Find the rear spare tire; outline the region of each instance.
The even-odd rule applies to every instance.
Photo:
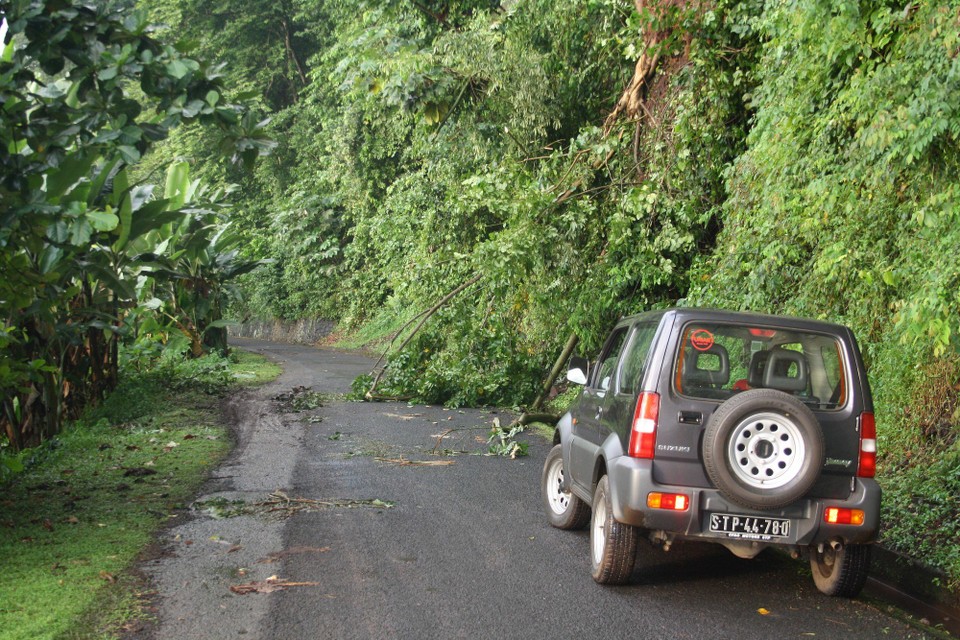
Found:
[[[722,495],[738,505],[757,510],[777,509],[800,499],[811,489],[819,477],[824,461],[824,440],[818,421],[810,409],[794,397],[780,391],[769,389],[756,389],[743,392],[724,402],[713,415],[704,432],[703,459],[707,474]]]

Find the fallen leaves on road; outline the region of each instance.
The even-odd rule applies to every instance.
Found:
[[[280,512],[290,517],[299,511],[334,507],[347,508],[366,507],[388,509],[393,507],[395,503],[377,498],[373,499],[340,499],[322,500],[303,498],[291,498],[282,491],[276,491],[270,495],[268,500],[255,505],[259,507],[268,507],[267,512]]]
[[[770,614],[770,611],[765,608],[760,607],[757,611],[758,614],[765,616]]]
[[[290,587],[319,586],[318,582],[295,582],[279,578],[275,575],[261,581],[255,581],[244,584],[230,586],[230,591],[239,595],[245,595],[251,593],[269,593],[284,590]]]
[[[375,461],[401,466],[447,466],[455,464],[453,460],[409,460],[402,457],[398,458],[390,458],[376,457]]]

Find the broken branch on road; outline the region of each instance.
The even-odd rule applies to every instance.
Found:
[[[401,466],[447,466],[455,464],[453,460],[409,460],[403,457],[395,458],[391,458],[375,457],[375,461]]]
[[[238,585],[230,585],[229,590],[239,595],[245,595],[251,593],[269,593],[284,590],[290,587],[319,586],[318,582],[298,582],[281,579],[276,576],[272,576],[262,581],[254,581],[249,583]]]

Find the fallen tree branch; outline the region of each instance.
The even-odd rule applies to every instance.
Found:
[[[239,595],[245,595],[251,593],[270,593],[283,590],[290,587],[319,586],[318,582],[300,582],[283,579],[276,576],[272,576],[266,580],[237,585],[230,585],[229,590]]]
[[[402,457],[396,458],[391,458],[375,457],[374,459],[379,462],[391,464],[398,466],[449,466],[456,463],[452,460],[410,460]]]
[[[554,383],[561,373],[563,366],[567,361],[575,348],[579,339],[576,333],[571,333],[561,353],[543,384],[541,392],[530,407],[533,411],[539,411],[542,407]]]
[[[453,428],[449,429],[437,436],[437,440],[435,445],[431,452],[432,454],[436,455],[440,446],[444,438],[453,433],[462,431],[481,430],[485,430],[487,427],[467,427],[463,428]]]
[[[430,317],[457,295],[480,280],[483,275],[478,273],[468,281],[462,284],[446,295],[432,307],[417,317],[421,317],[420,321],[403,342],[395,351],[402,351],[425,324]],[[368,401],[372,401],[378,398],[374,393],[386,369],[385,365],[377,374],[365,396]],[[389,351],[389,346],[381,358],[381,362]]]

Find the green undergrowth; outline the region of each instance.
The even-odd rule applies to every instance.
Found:
[[[156,363],[151,368],[125,370],[120,387],[99,407],[56,438],[20,457],[22,470],[4,483],[0,505],[0,639],[115,637],[138,614],[141,586],[128,569],[170,515],[187,503],[211,470],[227,453],[232,445],[218,410],[221,396],[237,386],[238,379],[246,383],[262,382],[278,375],[279,369],[259,356],[240,352],[228,359],[207,357],[200,360]]]
[[[338,348],[357,350],[364,350],[380,353],[393,342],[399,345],[409,332],[409,326],[402,336],[400,333],[413,316],[413,310],[409,309],[403,311],[395,309],[389,304],[383,307],[374,317],[353,329],[342,334],[334,345]]]

